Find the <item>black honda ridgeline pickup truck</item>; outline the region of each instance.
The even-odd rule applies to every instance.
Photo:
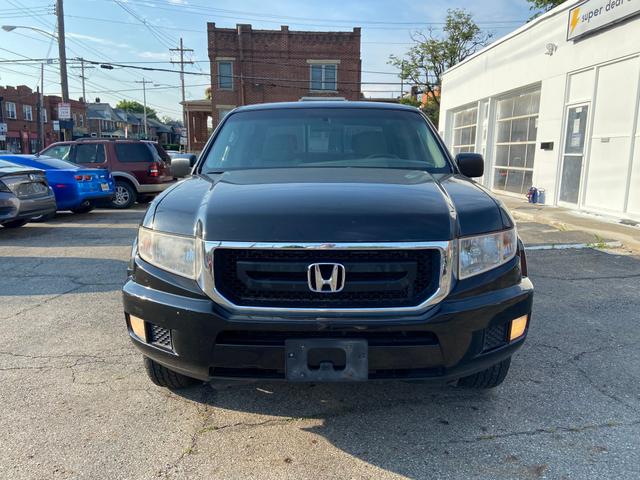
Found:
[[[294,382],[355,381],[379,379],[431,379],[476,388],[494,388],[505,379],[513,353],[524,343],[531,314],[533,287],[527,276],[525,253],[508,210],[485,189],[469,178],[483,176],[483,157],[466,152],[453,159],[430,122],[418,109],[397,105],[361,102],[319,101],[246,106],[229,113],[212,135],[190,177],[160,194],[151,204],[138,231],[123,292],[125,316],[130,337],[143,354],[147,373],[155,384],[175,389],[214,379],[284,379]]]

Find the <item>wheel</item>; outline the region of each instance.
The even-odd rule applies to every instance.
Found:
[[[459,379],[458,386],[476,389],[488,389],[497,387],[503,382],[507,375],[510,366],[511,356],[501,362],[487,369],[469,376]]]
[[[136,193],[132,185],[125,181],[116,181],[115,188],[115,194],[111,202],[111,207],[118,209],[128,209],[135,203]]]
[[[28,224],[28,220],[13,220],[15,221],[11,221],[3,223],[2,226],[6,228],[18,228],[24,226],[27,222]]]
[[[154,198],[154,196],[152,195],[144,195],[138,194],[136,199],[137,203],[142,204],[146,204],[151,202]]]
[[[171,389],[182,389],[202,382],[198,380],[172,371],[147,357],[143,357],[145,369],[149,378],[155,385]]]
[[[94,208],[94,205],[87,201],[78,207],[72,209],[72,212],[78,214],[82,214],[91,212]]]
[[[31,218],[30,222],[43,223],[49,221],[55,218],[56,216],[56,212],[55,212],[44,215],[40,215],[36,217]]]

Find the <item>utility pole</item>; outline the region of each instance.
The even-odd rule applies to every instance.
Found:
[[[85,80],[86,80],[85,71],[87,69],[97,68],[91,65],[85,65],[86,61],[84,58],[80,57],[75,60],[80,61],[80,66],[71,66],[71,68],[80,68],[81,73],[80,77],[82,81],[82,95],[83,103],[87,103],[86,97]]]
[[[42,136],[43,131],[42,126],[42,111],[43,105],[41,91],[39,85],[37,88],[37,106],[36,110],[37,124],[37,139],[38,137],[37,146],[37,154],[43,149]]]
[[[60,71],[60,77],[62,93],[62,99],[64,103],[69,103],[69,97],[66,55],[65,34],[64,17],[63,0],[56,0],[56,8],[55,10],[57,18],[57,32],[59,53]],[[72,140],[72,129],[64,129],[63,132],[64,136],[64,140]]]
[[[147,113],[146,98],[146,84],[149,83],[153,83],[143,78],[143,80],[141,81],[135,81],[135,83],[141,83],[143,86],[143,95],[144,117],[144,125],[145,139],[148,139]]]
[[[170,48],[170,52],[179,52],[180,56],[180,61],[171,61],[172,64],[180,64],[181,98],[182,96],[183,112],[183,125],[185,126],[187,135],[187,151],[191,151],[191,141],[189,124],[186,111],[184,104],[185,100],[184,66],[186,64],[193,64],[193,61],[184,61],[184,52],[193,52],[193,49],[185,49],[183,46],[183,40],[181,36],[179,44],[179,48],[171,49]]]
[[[401,65],[401,73],[400,77],[401,81],[401,93],[400,98],[402,99],[404,95],[404,68],[405,62],[406,61],[402,60]]]
[[[40,151],[45,148],[45,136],[44,113],[45,109],[44,102],[44,63],[41,63],[40,76],[39,102],[40,110],[38,114],[39,135],[39,139],[40,145],[38,151]]]

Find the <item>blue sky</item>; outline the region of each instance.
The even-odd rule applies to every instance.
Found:
[[[237,23],[251,23],[255,28],[278,29],[281,24],[288,24],[292,30],[349,30],[355,26],[362,26],[363,82],[399,82],[396,76],[369,72],[394,72],[393,68],[386,63],[390,54],[400,55],[410,47],[410,32],[427,29],[428,22],[443,22],[447,8],[466,8],[484,29],[493,32],[496,38],[511,32],[532,14],[525,0],[452,0],[448,1],[382,0],[74,0],[65,0],[67,58],[81,57],[102,62],[167,62],[173,58],[167,49],[182,37],[186,48],[195,49],[189,58],[199,62],[187,68],[192,71],[208,73],[206,33],[206,22],[211,21],[222,27],[233,27]],[[141,85],[135,81],[149,80],[147,103],[164,115],[180,119],[180,100],[179,77],[175,74],[126,69],[107,70],[95,68],[86,70],[88,100],[93,101],[96,97],[114,104],[122,98],[142,101]],[[10,32],[0,31],[0,85],[25,84],[34,88],[39,81],[39,66],[35,63],[14,63],[5,60],[57,58],[57,47],[44,35],[23,29]],[[51,0],[2,0],[0,8],[0,24],[31,26],[53,32],[55,21]],[[207,76],[186,76],[187,99],[202,98],[205,86],[209,80]],[[59,72],[56,65],[46,65],[45,70],[44,94],[59,94]],[[366,95],[390,96],[399,92],[399,85],[367,85],[362,87]],[[81,96],[80,68],[69,68],[70,96],[75,99]],[[138,63],[134,65],[166,68],[177,68],[168,63]],[[142,22],[152,25],[153,34]]]

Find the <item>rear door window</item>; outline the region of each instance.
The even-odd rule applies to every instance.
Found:
[[[105,159],[104,144],[90,144],[77,144],[75,147],[75,152],[73,156],[75,163],[82,164],[91,164],[104,163]]]
[[[153,154],[146,144],[142,143],[116,143],[115,147],[118,159],[120,162],[129,163],[150,163],[154,161]]]

